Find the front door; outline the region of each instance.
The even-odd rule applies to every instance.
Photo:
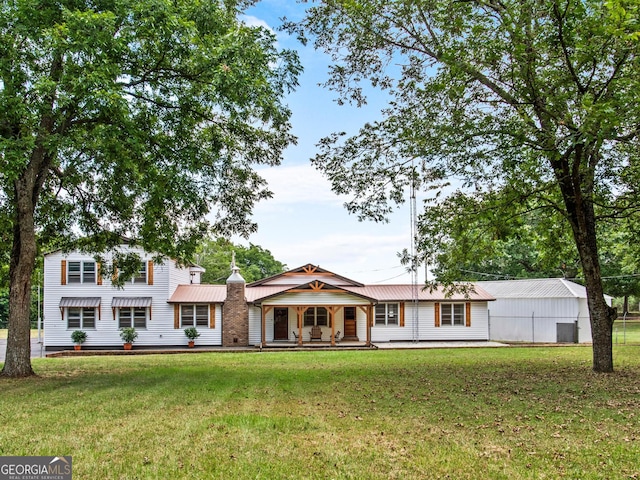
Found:
[[[276,308],[274,311],[274,340],[288,340],[289,336],[288,329],[288,308]]]
[[[351,340],[358,341],[356,326],[356,307],[344,307],[344,340]]]

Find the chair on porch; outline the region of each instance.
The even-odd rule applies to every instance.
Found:
[[[298,338],[298,334],[294,331],[292,331],[293,334],[296,342],[297,342],[299,337]]]
[[[310,341],[317,340],[322,341],[322,329],[318,326],[317,325],[312,327],[310,335]]]
[[[337,331],[334,336],[335,342],[338,343],[340,342],[340,333],[342,332],[338,331]]]

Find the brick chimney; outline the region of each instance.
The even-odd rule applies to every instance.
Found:
[[[249,310],[245,295],[245,287],[246,283],[244,279],[240,274],[235,262],[235,252],[234,252],[231,266],[232,272],[231,276],[226,280],[227,290],[227,296],[223,305],[222,332],[222,345],[226,347],[243,346],[249,346]]]

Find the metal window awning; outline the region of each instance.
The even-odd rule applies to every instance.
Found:
[[[113,297],[111,305],[113,317],[114,322],[116,318],[116,309],[121,308],[138,307],[149,308],[149,320],[153,319],[152,318],[151,305],[152,307],[152,297]]]
[[[131,307],[150,307],[152,304],[152,297],[113,297],[111,305],[112,308]]]
[[[82,308],[98,308],[98,316],[100,320],[101,314],[100,307],[101,301],[101,297],[62,297],[59,304],[62,319],[64,319],[64,309],[69,307]]]
[[[60,308],[75,307],[95,308],[99,306],[101,301],[101,297],[62,297],[59,306]]]

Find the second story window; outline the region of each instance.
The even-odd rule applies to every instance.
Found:
[[[69,261],[68,264],[67,279],[67,283],[71,284],[74,283],[81,283],[96,284],[96,262],[92,261]]]
[[[137,274],[133,276],[133,283],[136,284],[146,284],[147,282],[147,263],[143,262],[141,267]]]

